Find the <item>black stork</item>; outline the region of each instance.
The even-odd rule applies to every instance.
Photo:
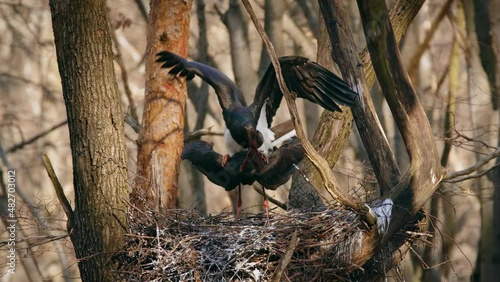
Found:
[[[255,166],[256,162],[249,161],[243,169],[240,168],[247,156],[246,152],[242,151],[235,154],[228,159],[226,164],[223,164],[223,156],[213,150],[213,144],[202,140],[193,141],[186,144],[182,154],[182,159],[187,159],[214,184],[221,186],[227,191],[231,191],[237,187],[241,190],[241,185],[251,185],[256,181],[261,184],[263,188],[274,190],[288,181],[295,170],[297,165],[302,161],[305,156],[304,150],[298,139],[294,137],[292,139],[288,139],[278,148],[270,153],[268,157],[268,162],[261,167]],[[238,200],[236,214],[236,219],[238,218],[241,206],[241,191],[238,189]],[[266,215],[269,223],[269,216],[267,198],[263,192]],[[253,154],[250,158],[255,157]]]
[[[248,107],[240,90],[234,82],[215,68],[193,61],[189,61],[173,53],[166,51],[158,53],[156,62],[162,63],[162,68],[171,68],[169,73],[191,80],[194,76],[198,76],[213,87],[217,95],[225,123],[225,138],[228,154],[223,157],[223,165],[227,163],[228,158],[238,152],[248,149],[246,157],[242,164],[241,169],[246,165],[250,154],[262,157],[253,159],[262,165],[262,159],[267,162],[267,155],[273,147],[274,133],[269,129],[283,96],[278,84],[274,68],[271,63],[257,86],[253,103]],[[295,92],[297,97],[304,98],[320,105],[324,108],[331,111],[342,111],[338,105],[352,106],[358,95],[340,78],[322,66],[303,57],[295,56],[286,56],[279,58],[283,76],[289,90]]]

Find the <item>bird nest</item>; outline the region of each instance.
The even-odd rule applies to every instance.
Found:
[[[353,269],[362,269],[348,262],[354,238],[367,231],[367,227],[356,213],[336,207],[305,211],[290,211],[278,214],[272,213],[270,224],[266,224],[266,218],[262,214],[244,217],[235,222],[231,213],[222,213],[218,215],[202,216],[183,210],[171,210],[163,214],[147,212],[129,218],[131,231],[127,239],[125,250],[113,257],[118,264],[117,279],[129,281],[270,281],[273,275],[287,281],[322,281],[353,280]]]

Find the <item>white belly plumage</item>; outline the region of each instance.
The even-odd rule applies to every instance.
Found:
[[[258,148],[260,152],[266,155],[274,148],[273,142],[275,139],[274,132],[271,131],[267,122],[265,110],[265,107],[262,108],[257,125],[256,129],[262,134],[264,141],[262,145]],[[238,152],[246,150],[236,142],[229,131],[225,126],[224,131],[224,136],[227,150],[227,154],[231,156]]]

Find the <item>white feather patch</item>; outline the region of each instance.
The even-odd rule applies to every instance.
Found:
[[[268,124],[266,116],[265,106],[262,106],[259,118],[256,129],[263,135],[263,144],[259,147],[259,151],[267,155],[273,148],[273,142],[275,138],[274,132],[271,131]]]

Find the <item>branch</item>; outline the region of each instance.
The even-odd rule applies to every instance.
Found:
[[[362,212],[371,223],[374,219],[372,215],[368,213],[367,207],[363,204],[357,201],[348,194],[341,191],[333,184],[333,176],[328,164],[314,149],[306,137],[297,110],[294,100],[295,95],[292,96],[285,83],[281,72],[281,68],[277,57],[271,42],[269,40],[257,18],[248,0],[243,0],[243,3],[263,41],[266,46],[277,76],[278,83],[282,92],[283,92],[299,139],[304,147],[307,156],[316,167],[323,178],[325,187],[332,197],[346,207],[353,210]]]
[[[63,189],[54,170],[50,160],[44,152],[43,157],[43,162],[48,175],[51,180],[58,199],[67,217],[67,231],[70,235],[73,224],[72,222],[74,213],[70,204],[64,193]]]
[[[319,28],[319,19],[318,15],[317,10],[314,9],[314,1],[304,0],[297,0],[298,3],[302,9],[307,20],[310,28],[313,33],[315,38],[319,37],[318,36]]]
[[[347,16],[343,10],[341,1],[332,1],[322,0],[320,3],[322,14],[329,34],[332,47],[332,56],[337,63],[344,79],[352,86],[357,88],[359,93],[363,93],[361,102],[354,105],[353,110],[353,116],[379,185],[381,194],[384,195],[390,192],[393,187],[398,183],[401,177],[401,173],[376,113],[367,83],[364,78],[365,76],[362,68],[359,67],[359,62],[356,54],[350,50],[357,50],[354,40],[347,21]]]
[[[452,144],[451,140],[453,131],[455,131],[455,118],[456,106],[455,102],[457,94],[459,90],[460,78],[459,73],[460,67],[459,63],[460,55],[460,46],[457,38],[455,35],[453,44],[452,51],[450,55],[449,71],[448,76],[449,86],[446,109],[446,113],[444,127],[444,134],[445,142],[440,162],[443,167],[446,167],[448,162],[450,151],[451,153]]]
[[[423,41],[420,45],[415,53],[411,58],[409,62],[408,68],[410,77],[413,77],[417,68],[419,62],[422,56],[428,48],[431,40],[436,32],[442,21],[450,9],[451,5],[455,0],[446,0],[448,1],[444,4],[436,18],[432,21],[430,29],[427,32]]]
[[[444,180],[444,181],[453,183],[462,181],[466,179],[474,177],[475,176],[469,177],[467,176],[475,172],[487,164],[492,160],[498,157],[500,157],[500,148],[497,148],[495,151],[487,155],[482,157],[480,160],[470,167],[466,169],[458,171],[448,173],[447,177]],[[482,172],[477,176],[481,176],[490,171],[493,167],[483,172]],[[498,167],[498,164],[494,165]]]
[[[410,166],[409,170],[394,189],[395,193],[392,198],[394,203],[394,209],[388,231],[383,240],[382,245],[384,244],[413,217],[432,195],[446,174],[439,161],[436,145],[433,139],[433,134],[428,120],[416,93],[402,64],[401,58],[389,18],[385,1],[381,0],[365,1],[357,0],[369,51],[379,83],[403,138],[410,160]]]
[[[252,187],[256,192],[263,196],[271,202],[277,206],[284,210],[287,210],[286,204],[279,201],[274,198],[269,196],[263,189],[254,184]]]
[[[139,123],[137,119],[133,118],[130,114],[126,113],[124,113],[124,122],[130,126],[134,131],[135,133],[139,133],[141,128],[141,124]]]
[[[41,132],[34,136],[24,141],[9,148],[5,151],[6,154],[14,152],[19,149],[23,148],[23,147],[32,143],[43,137],[62,126],[67,124],[67,120],[65,120],[51,127],[46,130]]]
[[[135,2],[140,13],[145,22],[148,22],[148,14],[147,9],[142,0],[135,0]]]
[[[194,140],[198,140],[203,136],[207,135],[214,136],[223,136],[224,134],[220,132],[211,132],[213,126],[207,128],[196,130],[190,133],[185,135],[184,139],[184,143],[187,143]]]
[[[277,282],[281,281],[281,278],[287,266],[290,262],[293,254],[300,240],[297,235],[298,233],[296,230],[292,235],[289,246],[287,249],[283,258],[271,277],[270,282]]]
[[[109,13],[107,13],[108,20],[111,37],[115,48],[116,53],[114,58],[118,65],[119,66],[124,90],[127,98],[129,102],[130,115],[136,120],[138,120],[138,116],[136,108],[131,89],[130,89],[127,70],[125,64],[123,60],[123,54],[122,56],[120,45],[116,33],[116,29],[114,28],[110,18],[109,17]]]
[[[393,27],[396,40],[398,44],[405,33],[409,25],[410,25],[422,6],[426,0],[414,0],[410,1],[406,0],[397,0],[394,4],[389,13],[391,23]],[[371,88],[375,81],[375,76],[369,53],[367,47],[360,53],[359,57],[361,58],[363,64],[363,68],[368,86]]]

